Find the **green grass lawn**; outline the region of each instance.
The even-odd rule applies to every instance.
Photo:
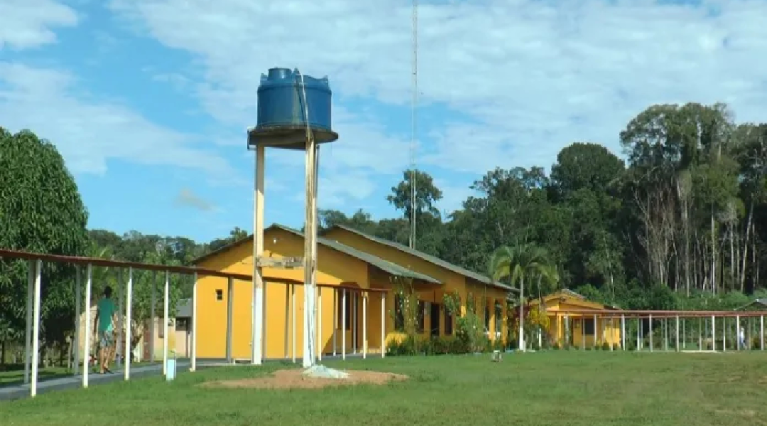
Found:
[[[5,371],[0,371],[0,386],[1,386],[23,383],[24,372],[23,367]],[[64,367],[48,367],[50,368],[39,369],[38,374],[39,380],[43,380],[65,376],[71,374],[70,370]]]
[[[318,390],[211,389],[196,386],[204,381],[264,375],[285,365],[268,363],[266,367],[204,369],[192,374],[183,374],[170,384],[157,377],[96,386],[86,390],[61,391],[41,395],[34,399],[0,403],[0,417],[3,425],[101,425],[108,424],[152,426],[159,425],[365,425],[477,425],[516,424],[528,426],[543,425],[675,425],[750,426],[767,424],[767,353],[685,354],[554,351],[519,355],[507,355],[502,363],[491,363],[488,355],[372,359],[326,363],[333,367],[397,372],[410,375],[409,381],[380,386],[369,385]]]

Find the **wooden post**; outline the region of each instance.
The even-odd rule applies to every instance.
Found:
[[[252,302],[251,335],[251,364],[262,365],[264,355],[263,351],[264,301],[264,285],[261,266],[257,260],[262,256],[264,248],[263,242],[264,222],[264,195],[265,173],[265,146],[258,144],[256,148],[254,195],[254,220],[253,265]]]

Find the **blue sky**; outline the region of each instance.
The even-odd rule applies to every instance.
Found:
[[[245,0],[108,0],[6,0],[0,3],[0,125],[15,131],[26,127],[57,144],[81,190],[94,228],[187,236],[203,241],[226,235],[235,226],[252,229],[253,154],[245,149],[245,129],[255,124],[256,91],[260,74],[275,66],[295,68],[315,77],[328,76],[334,92],[334,125],[341,139],[321,151],[319,206],[350,212],[362,207],[378,218],[397,215],[384,199],[409,163],[411,38],[410,2],[402,0],[367,2],[356,0],[257,2]],[[759,17],[767,16],[767,1],[739,0],[708,2],[483,0],[471,2],[423,2],[419,12],[419,128],[417,165],[432,174],[446,195],[439,208],[451,212],[470,194],[468,186],[490,168],[539,165],[549,168],[559,150],[573,141],[599,141],[619,154],[618,133],[633,116],[652,103],[728,101],[740,122],[758,120],[767,114],[767,84],[764,76],[767,32]],[[268,151],[267,158],[266,220],[300,227],[303,217],[303,155],[299,152]]]

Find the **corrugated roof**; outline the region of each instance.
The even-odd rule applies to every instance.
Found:
[[[367,234],[350,227],[342,225],[335,225],[331,230],[334,228],[342,229],[363,237],[374,242],[388,246],[409,254],[463,276],[468,277],[486,284],[490,285],[510,291],[518,291],[517,289],[497,281],[493,281],[488,277],[461,267],[457,265],[447,262],[439,258],[417,250],[415,250],[401,244]]]
[[[343,253],[367,263],[392,275],[407,278],[416,279],[436,284],[442,284],[442,282],[432,277],[414,271],[383,259],[329,239],[318,237],[317,243]],[[252,234],[247,237],[227,245],[219,249],[195,259],[193,263],[197,264],[206,259],[244,243],[252,241],[253,236]],[[294,234],[303,238],[303,233],[290,227],[278,224],[273,224],[264,231],[271,229],[279,229]]]

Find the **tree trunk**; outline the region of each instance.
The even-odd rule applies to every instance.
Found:
[[[717,256],[716,247],[715,226],[714,211],[712,204],[710,217],[711,249],[711,288],[712,294],[716,294],[716,258]]]
[[[749,210],[746,227],[746,232],[745,239],[743,243],[743,254],[741,260],[741,266],[740,287],[742,293],[745,288],[745,278],[746,264],[748,252],[748,246],[751,228],[752,228],[752,220],[753,216],[754,202],[753,197],[750,203]]]

